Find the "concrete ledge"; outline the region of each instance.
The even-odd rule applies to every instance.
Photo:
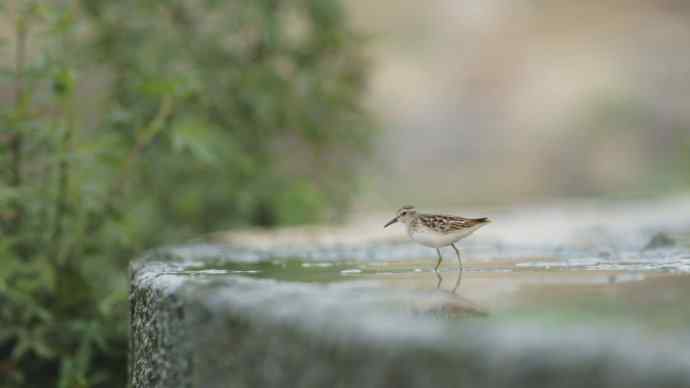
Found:
[[[130,318],[130,386],[134,388],[177,387],[430,387],[457,386],[480,387],[690,387],[690,348],[687,337],[670,341],[646,339],[632,328],[575,326],[558,327],[531,323],[503,324],[473,316],[472,306],[447,293],[406,291],[380,288],[363,282],[316,284],[281,282],[269,279],[256,279],[209,271],[188,271],[189,267],[205,263],[258,261],[272,258],[270,253],[232,249],[219,246],[201,245],[156,250],[131,265]],[[450,310],[468,313],[450,316]]]

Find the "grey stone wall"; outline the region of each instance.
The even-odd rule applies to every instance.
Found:
[[[134,262],[131,268],[130,387],[137,388],[183,387],[572,387],[690,387],[690,347],[685,338],[674,341],[647,338],[632,329],[614,327],[550,326],[531,323],[502,324],[478,317],[460,319],[433,312],[450,311],[445,307],[462,303],[450,294],[377,288],[365,283],[304,284],[243,277],[225,273],[187,271],[190,266],[227,261],[252,261],[270,259],[271,254],[204,245],[157,250]]]
[[[185,318],[187,307],[181,290],[165,272],[168,266],[151,262],[142,262],[140,266],[135,263],[132,267],[129,300],[130,307],[129,364],[130,387],[192,387],[192,354],[189,348],[190,341],[187,337],[189,330]]]

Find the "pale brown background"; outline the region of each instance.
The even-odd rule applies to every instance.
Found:
[[[359,208],[385,208],[410,202],[420,207],[457,207],[540,202],[557,198],[642,198],[687,191],[690,174],[690,2],[682,0],[649,1],[489,0],[466,1],[454,0],[346,0],[357,25],[371,35],[374,69],[369,102],[383,130],[374,158],[374,164],[365,169],[366,181]]]

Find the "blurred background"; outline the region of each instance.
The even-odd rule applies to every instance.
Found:
[[[516,207],[524,204],[577,198],[638,199],[688,192],[690,172],[690,3],[677,0],[638,1],[434,0],[423,2],[407,0],[292,0],[52,1],[4,0],[0,6],[0,386],[122,387],[126,372],[127,262],[143,250],[230,229],[342,222],[373,211],[391,212],[406,202],[424,208]]]
[[[453,0],[368,2],[352,0],[347,2],[357,26],[373,35],[371,47],[374,63],[367,103],[379,118],[383,132],[376,144],[376,167],[366,170],[372,184],[365,196],[373,204],[419,202],[427,207],[532,202],[562,197],[639,197],[687,190],[690,179],[690,55],[690,4],[683,1],[532,1],[457,1]]]

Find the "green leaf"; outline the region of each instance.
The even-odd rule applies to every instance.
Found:
[[[61,68],[53,77],[52,87],[54,92],[57,96],[61,97],[73,94],[75,85],[75,80],[76,78],[74,70],[69,68]]]
[[[12,358],[17,360],[23,357],[26,353],[30,351],[31,347],[31,342],[29,334],[26,330],[22,330],[17,332],[16,338],[16,343],[12,351]]]
[[[12,187],[4,185],[0,185],[0,204],[4,203],[21,198],[21,189],[16,187]]]
[[[179,121],[174,124],[171,131],[173,149],[178,152],[188,151],[195,159],[208,164],[216,164],[220,159],[218,153],[216,136],[214,136],[214,129],[211,128],[208,123],[192,118],[188,118]]]

